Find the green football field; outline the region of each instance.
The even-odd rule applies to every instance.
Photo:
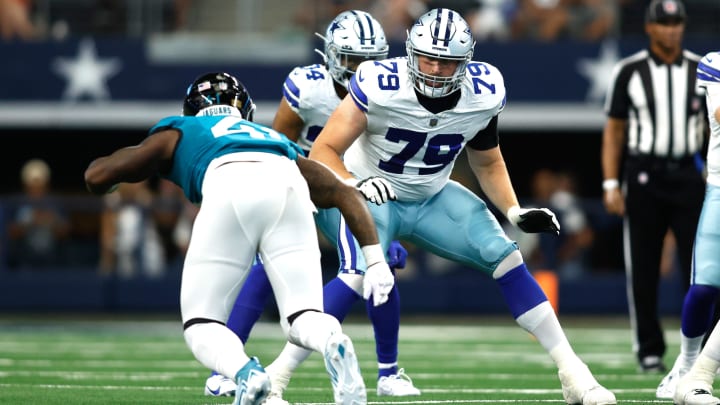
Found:
[[[138,320],[128,317],[118,320],[96,319],[92,320],[66,319],[52,321],[0,316],[0,404],[226,404],[232,402],[230,398],[219,399],[203,396],[203,386],[209,372],[193,358],[182,337],[180,322],[166,319]],[[406,318],[401,328],[400,364],[424,393],[418,397],[379,397],[375,394],[376,366],[372,329],[362,318],[346,321],[343,329],[353,338],[368,391],[368,404],[564,404],[555,367],[549,357],[533,338],[506,319],[479,316],[446,320]],[[615,393],[620,404],[671,404],[669,400],[655,400],[654,391],[662,375],[639,374],[631,351],[630,334],[626,319],[575,318],[566,320],[560,317],[576,351],[590,367],[599,381]],[[332,390],[320,354],[313,354],[295,373],[285,396],[288,401],[299,404],[332,404]],[[271,322],[260,322],[254,330],[246,351],[257,356],[267,365],[283,346],[280,326]],[[666,321],[669,348],[665,363],[671,364],[678,350],[677,321]]]

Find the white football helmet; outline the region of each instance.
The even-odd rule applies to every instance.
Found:
[[[720,52],[711,52],[705,55],[698,64],[696,72],[697,74],[696,79],[698,87],[707,87],[710,85],[716,85],[720,84]]]
[[[335,81],[347,88],[350,78],[354,73],[356,68],[362,61],[374,59],[383,59],[387,57],[389,48],[384,31],[379,22],[366,12],[358,10],[351,10],[340,13],[329,25],[324,36],[318,33],[315,34],[325,41],[325,53],[317,49],[315,51],[322,55],[330,73]]]
[[[475,43],[469,26],[459,13],[445,8],[438,8],[430,11],[421,16],[409,31],[406,45],[409,73],[416,89],[426,96],[433,98],[444,96],[456,91],[464,77],[467,65],[472,59]],[[460,61],[453,75],[449,77],[443,77],[422,73],[419,68],[418,59],[419,54],[432,58]]]

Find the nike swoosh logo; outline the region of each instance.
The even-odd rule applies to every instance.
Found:
[[[214,390],[207,386],[206,387],[210,393],[216,396],[218,395],[220,391],[220,387],[218,385],[218,388]]]
[[[363,82],[364,80],[364,78],[362,74],[362,71],[361,71],[359,72],[358,73],[358,80],[359,82]]]

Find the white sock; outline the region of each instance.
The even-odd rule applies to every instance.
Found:
[[[538,341],[549,354],[559,368],[560,369],[580,361],[570,345],[555,313],[549,302],[545,301],[517,318],[517,323],[526,330],[535,336]]]
[[[694,337],[696,338],[691,338],[684,336],[681,331],[681,347],[679,356],[680,366],[683,369],[688,370],[693,364],[696,360],[700,352],[702,343],[704,336]]]
[[[695,363],[688,374],[692,377],[692,379],[712,386],[720,361],[715,360],[707,356],[704,350],[698,357]]]
[[[216,323],[199,323],[191,326],[184,331],[184,336],[187,344],[197,360],[206,367],[234,380],[236,374],[250,359],[244,351],[244,346],[241,340],[229,329],[223,325]]]
[[[378,363],[378,369],[390,369],[394,367],[397,367],[398,363],[396,362],[392,363]]]
[[[291,373],[312,353],[312,351],[293,344],[288,342],[286,344],[281,352],[266,369],[271,369],[287,371]]]
[[[323,313],[312,311],[307,311],[296,318],[288,331],[288,342],[278,356],[268,367],[278,370],[286,370],[291,373],[314,351],[324,353],[326,343],[329,337],[335,333],[341,333],[341,327],[338,321],[330,315]]]
[[[706,343],[702,351],[701,357],[706,356],[713,361],[720,362],[720,326],[716,326],[713,330]]]

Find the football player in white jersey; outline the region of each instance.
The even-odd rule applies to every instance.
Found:
[[[405,240],[438,255],[482,272],[496,280],[517,323],[535,337],[557,365],[564,399],[567,403],[588,405],[617,404],[614,394],[599,384],[586,365],[573,350],[546,296],[528,270],[515,242],[509,239],[484,201],[465,187],[449,179],[456,158],[464,148],[472,169],[482,189],[494,205],[506,214],[511,223],[526,232],[560,232],[554,213],[546,209],[525,209],[520,207],[500,150],[497,123],[506,101],[503,77],[497,68],[487,63],[472,61],[474,43],[469,26],[457,12],[441,8],[432,10],[421,16],[407,34],[407,57],[361,63],[351,80],[349,93],[333,113],[313,145],[309,157],[326,164],[351,185],[371,179],[374,185],[363,190],[371,205],[383,246],[395,239]],[[281,354],[274,362],[287,361],[291,366],[293,359]],[[352,276],[361,279],[364,275],[359,272]]]
[[[378,21],[365,11],[351,10],[340,13],[328,26],[324,35],[316,34],[324,40],[324,51],[316,50],[324,58],[324,63],[297,67],[290,72],[283,86],[283,96],[274,119],[273,128],[295,142],[307,153],[330,115],[346,94],[350,78],[359,64],[366,60],[385,59],[389,48],[382,28]],[[367,310],[376,334],[376,349],[378,361],[378,395],[404,396],[421,394],[413,385],[412,381],[398,366],[398,344],[400,305],[398,288],[393,288],[386,303],[376,307],[372,299],[367,301]],[[247,340],[253,326],[259,318],[272,293],[266,273],[261,264],[253,266],[235,304],[227,324],[243,341]],[[362,297],[362,284],[357,291],[348,286],[340,277],[332,280],[324,289],[324,302],[336,310],[332,314],[343,318],[351,306]],[[221,396],[234,394],[236,382],[214,372],[206,381],[205,390],[206,395]],[[404,267],[407,252],[398,241],[393,241],[388,250],[388,263],[392,269]],[[328,239],[335,241],[338,229],[337,216],[326,216],[321,213],[317,218],[317,223]],[[352,250],[339,250],[341,273],[355,272],[354,265],[360,252]],[[283,380],[283,370],[274,370],[272,364],[267,370],[272,377]],[[268,404],[287,404],[278,393],[267,400]],[[273,385],[283,387],[282,382]]]
[[[697,405],[720,404],[720,399],[712,395],[712,384],[720,364],[720,327],[716,326],[701,351],[702,340],[711,326],[716,299],[720,290],[720,259],[717,254],[720,249],[720,231],[717,226],[720,221],[720,52],[710,52],[702,58],[698,65],[696,79],[697,86],[705,91],[711,135],[707,153],[707,183],[703,206],[695,237],[691,283],[683,304],[681,323],[681,350],[671,371],[662,381],[657,390],[658,397],[673,398],[676,405]]]

